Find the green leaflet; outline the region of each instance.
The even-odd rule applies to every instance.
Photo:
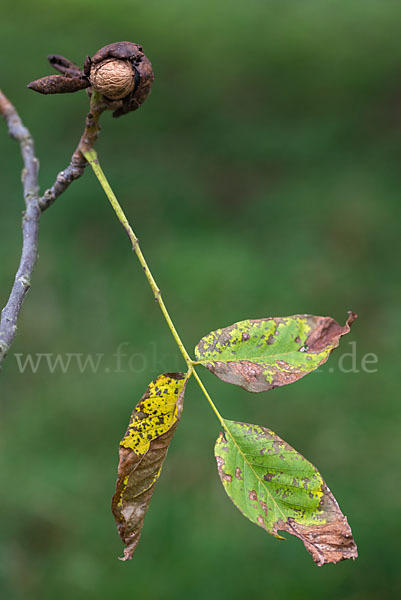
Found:
[[[196,360],[225,382],[232,383],[252,392],[259,392],[295,382],[326,362],[332,350],[338,346],[340,337],[348,333],[351,325],[357,315],[351,311],[343,328],[333,318],[308,315],[296,315],[282,318],[278,317],[241,321],[223,329],[218,329],[203,337],[195,348]]]
[[[165,373],[150,383],[145,393],[133,411],[127,431],[120,443],[119,454],[118,480],[112,502],[112,511],[115,518],[120,536],[126,546],[122,560],[131,559],[139,541],[146,513],[170,443],[181,415],[183,404],[183,399],[187,378],[184,373]]]
[[[357,549],[349,526],[336,501],[316,468],[300,454],[269,429],[255,425],[224,420],[226,435],[220,434],[215,446],[215,454],[220,478],[228,495],[243,515],[273,535],[282,539],[278,534],[279,530],[287,532],[301,539],[317,564],[335,563],[345,559],[357,557]]]

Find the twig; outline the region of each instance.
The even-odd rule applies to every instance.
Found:
[[[99,118],[101,114],[107,107],[96,94],[92,95],[90,110],[86,118],[84,132],[67,168],[59,173],[54,184],[40,198],[38,180],[39,162],[35,155],[33,139],[29,131],[23,124],[15,108],[0,90],[0,113],[5,119],[10,136],[19,142],[24,165],[22,177],[24,196],[26,209],[23,214],[22,223],[23,238],[21,259],[7,304],[1,312],[0,327],[0,364],[6,356],[15,337],[17,329],[17,322],[25,296],[30,287],[31,278],[37,258],[38,248],[38,233],[41,214],[65,191],[74,180],[82,176],[87,162],[82,153],[84,149],[93,146],[99,134]]]
[[[69,186],[75,180],[83,175],[87,162],[82,153],[85,149],[92,147],[96,141],[100,131],[99,119],[103,111],[109,108],[106,104],[102,102],[101,98],[97,93],[93,93],[91,98],[90,111],[86,117],[84,132],[67,168],[58,174],[55,182],[51,188],[47,189],[43,195],[39,200],[39,205],[42,212],[48,208]]]

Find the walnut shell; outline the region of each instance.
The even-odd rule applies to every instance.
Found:
[[[92,86],[95,90],[111,100],[117,100],[123,98],[129,94],[134,88],[135,83],[133,70],[131,65],[128,61],[111,58],[103,61],[97,64],[92,64],[90,74],[90,81]]]

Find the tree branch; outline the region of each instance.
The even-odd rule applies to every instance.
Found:
[[[17,329],[17,322],[25,296],[30,287],[31,278],[37,258],[39,222],[42,213],[65,191],[74,180],[82,176],[87,162],[80,150],[93,146],[99,134],[100,129],[99,122],[100,115],[107,107],[101,100],[97,94],[92,94],[90,110],[86,118],[84,132],[67,168],[59,173],[53,186],[45,191],[44,195],[40,197],[38,181],[39,162],[35,155],[33,139],[29,131],[23,124],[15,108],[0,90],[0,113],[5,119],[10,136],[19,142],[24,166],[22,173],[23,189],[26,209],[23,213],[22,224],[23,237],[21,258],[12,289],[7,303],[1,312],[0,327],[0,364],[6,356],[15,337]]]
[[[26,209],[22,218],[23,243],[20,263],[8,301],[1,314],[0,327],[0,362],[4,359],[16,334],[18,316],[20,312],[23,300],[30,286],[30,280],[37,257],[38,241],[38,230],[41,211],[39,204],[39,191],[38,178],[39,162],[35,155],[34,144],[31,134],[23,124],[16,110],[0,90],[0,112],[6,121],[10,136],[20,143],[24,166],[22,174],[23,189]]]

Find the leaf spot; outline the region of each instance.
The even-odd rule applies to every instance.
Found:
[[[266,516],[267,516],[268,512],[268,508],[266,503],[264,501],[260,501],[260,505]]]
[[[238,466],[235,471],[235,476],[238,480],[242,480],[243,479],[242,475],[241,470]]]

